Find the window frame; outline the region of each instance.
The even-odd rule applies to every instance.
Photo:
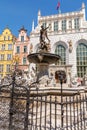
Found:
[[[26,53],[27,53],[27,46],[24,46],[23,48],[23,52]]]
[[[58,21],[54,21],[54,32],[57,32],[58,30]]]
[[[20,46],[16,46],[16,53],[20,53]]]
[[[25,65],[27,61],[26,57],[23,57],[23,65]]]
[[[21,36],[21,42],[24,42],[24,36]]]

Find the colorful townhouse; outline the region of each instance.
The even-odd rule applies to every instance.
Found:
[[[29,54],[29,48],[28,50],[29,46],[29,42],[30,40],[27,34],[27,30],[23,27],[19,30],[19,34],[17,39],[14,45],[14,59],[15,59],[17,63],[17,67],[16,65],[17,69],[19,69],[26,72],[27,71],[28,73],[29,63],[27,59],[27,55]]]
[[[13,55],[14,45],[14,40],[13,39],[14,37],[10,29],[9,28],[5,28],[0,36],[0,77],[2,78],[6,76],[6,75],[10,75],[11,74],[12,66]]]

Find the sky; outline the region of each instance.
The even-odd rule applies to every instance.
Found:
[[[86,15],[87,13],[87,0],[0,0],[0,34],[2,34],[2,31],[7,27],[11,30],[12,34],[15,34],[13,35],[18,36],[19,32],[17,31],[23,26],[24,26],[26,30],[27,28],[28,33],[27,31],[28,35],[29,35],[32,29],[32,22],[34,19],[35,25],[36,27],[37,25],[37,17],[39,9],[41,11],[41,15],[44,16],[52,15],[54,14],[58,14],[58,12],[56,8],[57,6],[58,1],[60,1],[60,5],[61,13],[65,13],[70,12],[77,11],[81,9],[82,2],[84,2],[86,7]]]

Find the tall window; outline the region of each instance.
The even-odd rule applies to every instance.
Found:
[[[77,52],[76,50],[77,54],[77,71],[78,77],[83,77],[86,73],[87,75],[87,45],[83,44],[85,43],[80,43],[77,48]]]
[[[74,28],[77,30],[79,30],[79,18],[75,18],[74,21]]]
[[[8,50],[12,50],[12,44],[8,44]]]
[[[43,23],[43,24],[44,29],[45,28],[47,27],[46,22]]]
[[[10,40],[10,36],[8,36],[8,40]]]
[[[48,26],[49,26],[49,31],[53,30],[52,29],[52,24],[50,22]]]
[[[6,72],[10,72],[11,66],[10,64],[7,64],[6,68]]]
[[[6,40],[6,36],[4,36],[4,40]]]
[[[69,29],[72,29],[72,22],[73,21],[69,20]]]
[[[4,60],[4,54],[1,54],[0,56],[0,60]]]
[[[5,50],[5,44],[2,44],[2,50]]]
[[[62,20],[62,31],[65,32],[66,32],[66,20]]]
[[[24,36],[21,36],[21,42],[24,42]]]
[[[27,46],[24,46],[24,53],[28,52],[27,51]]]
[[[23,57],[23,64],[26,64],[26,57]]]
[[[55,54],[59,54],[57,55],[61,56],[62,60],[60,60],[59,59],[58,64],[65,65],[66,63],[66,50],[64,46],[63,45],[59,45],[56,47]]]
[[[54,31],[58,31],[58,21],[55,21],[54,24]]]
[[[20,53],[20,46],[17,46],[16,49],[16,53]]]
[[[7,60],[11,60],[12,58],[12,54],[7,54]]]
[[[3,64],[0,64],[0,72],[3,72]]]

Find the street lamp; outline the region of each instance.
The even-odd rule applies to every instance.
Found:
[[[63,90],[62,85],[65,79],[66,79],[66,75],[65,71],[61,70],[60,70],[56,72],[59,82],[60,80],[61,88],[61,128],[63,128],[63,112],[64,114],[63,105]]]

